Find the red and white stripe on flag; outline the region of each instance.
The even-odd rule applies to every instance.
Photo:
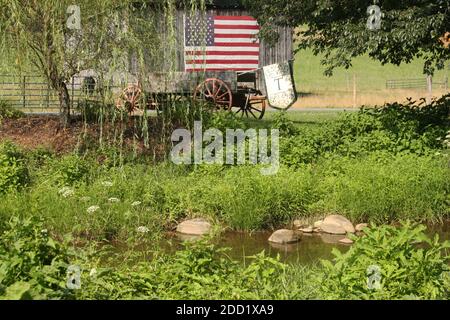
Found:
[[[242,71],[253,70],[259,68],[259,49],[260,45],[257,36],[260,28],[257,22],[253,17],[247,16],[208,16],[209,24],[202,23],[201,28],[197,17],[193,17],[185,16],[185,49],[184,54],[186,71],[221,71],[225,70]]]

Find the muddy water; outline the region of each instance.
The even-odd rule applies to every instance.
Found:
[[[332,257],[331,251],[334,247],[338,247],[342,251],[348,250],[349,246],[337,243],[345,236],[335,236],[327,234],[304,234],[298,243],[281,245],[268,242],[271,232],[257,232],[253,233],[239,232],[230,232],[224,233],[213,241],[220,247],[227,247],[231,249],[227,254],[232,258],[238,260],[243,260],[264,250],[266,254],[275,257],[279,255],[282,261],[287,262],[306,264],[317,262],[321,259],[328,259]],[[176,235],[172,235],[179,243],[188,240],[195,240],[195,237]]]
[[[274,257],[279,255],[282,261],[291,263],[310,264],[319,262],[322,259],[330,259],[334,256],[330,253],[334,247],[343,252],[347,251],[350,246],[337,242],[346,236],[323,234],[303,234],[301,240],[294,244],[280,245],[267,242],[271,232],[259,232],[251,233],[230,231],[224,233],[213,241],[220,247],[228,247],[232,249],[228,253],[233,259],[242,260],[246,260],[247,258],[264,250],[269,255]],[[441,241],[446,240],[450,240],[450,220],[445,223],[437,225],[428,226],[427,234],[431,236],[435,234],[439,234]],[[170,247],[166,246],[169,251],[180,249],[183,241],[196,239],[195,238],[178,234],[171,234],[167,236],[171,239],[172,244]]]

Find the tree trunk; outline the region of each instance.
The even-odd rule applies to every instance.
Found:
[[[66,85],[64,81],[61,81],[58,86],[58,90],[60,106],[60,117],[61,123],[65,129],[70,120],[70,98],[68,90]]]

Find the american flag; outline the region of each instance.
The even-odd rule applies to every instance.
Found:
[[[257,22],[253,17],[247,16],[225,16],[203,15],[197,15],[188,16],[187,14],[184,19],[185,33],[185,47],[184,54],[186,71],[220,71],[225,70],[244,71],[257,69],[259,65],[259,41],[256,36],[260,29]]]

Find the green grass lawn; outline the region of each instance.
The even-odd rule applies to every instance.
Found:
[[[353,75],[356,75],[357,86],[359,91],[368,91],[381,90],[385,89],[386,80],[417,78],[424,78],[423,71],[423,59],[417,59],[408,64],[404,64],[397,66],[389,64],[384,66],[379,62],[367,56],[356,57],[353,61],[353,66],[347,70],[343,68],[336,69],[332,77],[328,77],[323,74],[325,67],[320,64],[321,56],[314,56],[311,50],[302,50],[295,56],[294,73],[297,87],[300,92],[343,91],[351,91],[353,87]],[[450,77],[450,68],[448,67],[443,70],[437,71],[434,76],[434,81],[440,82],[444,80],[445,76]]]

